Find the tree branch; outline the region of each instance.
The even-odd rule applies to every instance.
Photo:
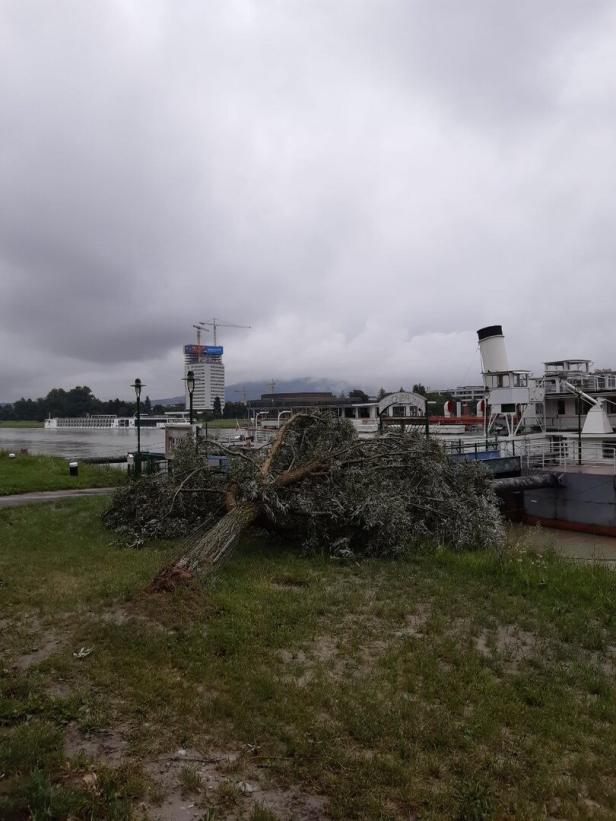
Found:
[[[279,430],[270,448],[269,452],[260,469],[260,475],[262,479],[266,478],[270,472],[274,459],[282,447],[288,433],[297,422],[302,419],[307,419],[318,422],[318,418],[310,414],[297,413],[293,415]]]
[[[232,480],[227,487],[224,499],[226,508],[228,512],[234,509],[237,505],[237,498],[239,490],[239,486],[236,480]]]
[[[175,492],[172,498],[171,504],[168,511],[166,515],[169,516],[173,509],[176,499],[178,495],[182,490],[189,479],[197,473],[207,468],[204,464],[195,469],[190,472],[181,483]]]
[[[258,467],[258,461],[249,455],[241,449],[236,449],[228,448],[217,440],[213,440],[208,438],[203,438],[199,437],[199,443],[205,443],[211,445],[217,449],[221,450],[226,454],[233,457],[239,456],[241,458],[249,462],[254,468]]]
[[[288,470],[279,475],[273,483],[273,487],[277,488],[281,488],[301,481],[309,476],[324,475],[328,474],[330,469],[330,464],[319,460],[315,460],[293,470]]]

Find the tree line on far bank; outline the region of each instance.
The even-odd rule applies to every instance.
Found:
[[[105,401],[98,399],[88,386],[77,386],[69,390],[54,388],[44,397],[33,399],[21,398],[13,403],[0,406],[0,421],[42,421],[49,417],[80,417],[88,415],[109,414],[124,417],[133,416],[136,412],[136,403],[117,398]],[[158,415],[170,410],[184,410],[184,405],[166,406],[158,404],[152,405],[150,398],[146,396],[141,405],[141,413]],[[225,406],[223,416],[227,418],[240,418],[246,415],[245,406],[238,402],[228,402]],[[211,413],[213,417],[221,414]]]

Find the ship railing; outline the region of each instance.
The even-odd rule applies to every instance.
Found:
[[[616,475],[616,445],[609,441],[588,442],[580,441],[576,438],[570,438],[564,441],[544,443],[543,448],[536,448],[529,451],[523,458],[523,466],[528,470],[558,468],[564,471],[582,466],[599,467]]]

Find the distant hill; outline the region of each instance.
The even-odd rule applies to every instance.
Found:
[[[150,399],[152,406],[156,405],[171,406],[184,403],[184,394],[179,396],[159,399]]]
[[[372,386],[352,384],[342,380],[334,380],[326,378],[303,377],[275,381],[275,392],[329,391],[335,395],[346,394],[351,390],[357,388],[363,389],[368,393],[375,393],[376,389]],[[257,380],[227,385],[225,389],[225,402],[236,402],[243,401],[245,392],[247,400],[259,399],[263,393],[271,393],[271,381],[263,380]],[[172,397],[151,399],[152,406],[157,404],[168,406],[184,403],[184,395]]]
[[[345,381],[323,378],[300,377],[291,379],[275,381],[275,393],[284,392],[329,391],[335,395],[346,394],[353,388],[364,386],[351,385]],[[262,380],[258,381],[249,381],[227,385],[225,391],[225,401],[243,401],[245,392],[247,400],[260,398],[262,394],[272,392],[271,381]]]

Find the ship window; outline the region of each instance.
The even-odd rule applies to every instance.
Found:
[[[354,409],[355,408],[349,407],[348,407],[344,409],[344,414],[345,418],[351,418],[349,419],[355,418]]]
[[[497,387],[503,387],[504,382],[504,378],[503,374],[498,374],[497,379]]]
[[[616,445],[616,441],[604,440],[602,443],[602,459],[615,459]]]
[[[360,407],[359,406],[358,411],[359,418],[364,419],[368,419],[370,416],[370,411],[369,407]]]
[[[557,405],[557,411],[558,415],[564,415],[566,411],[565,406],[565,401],[563,400],[558,400]]]

